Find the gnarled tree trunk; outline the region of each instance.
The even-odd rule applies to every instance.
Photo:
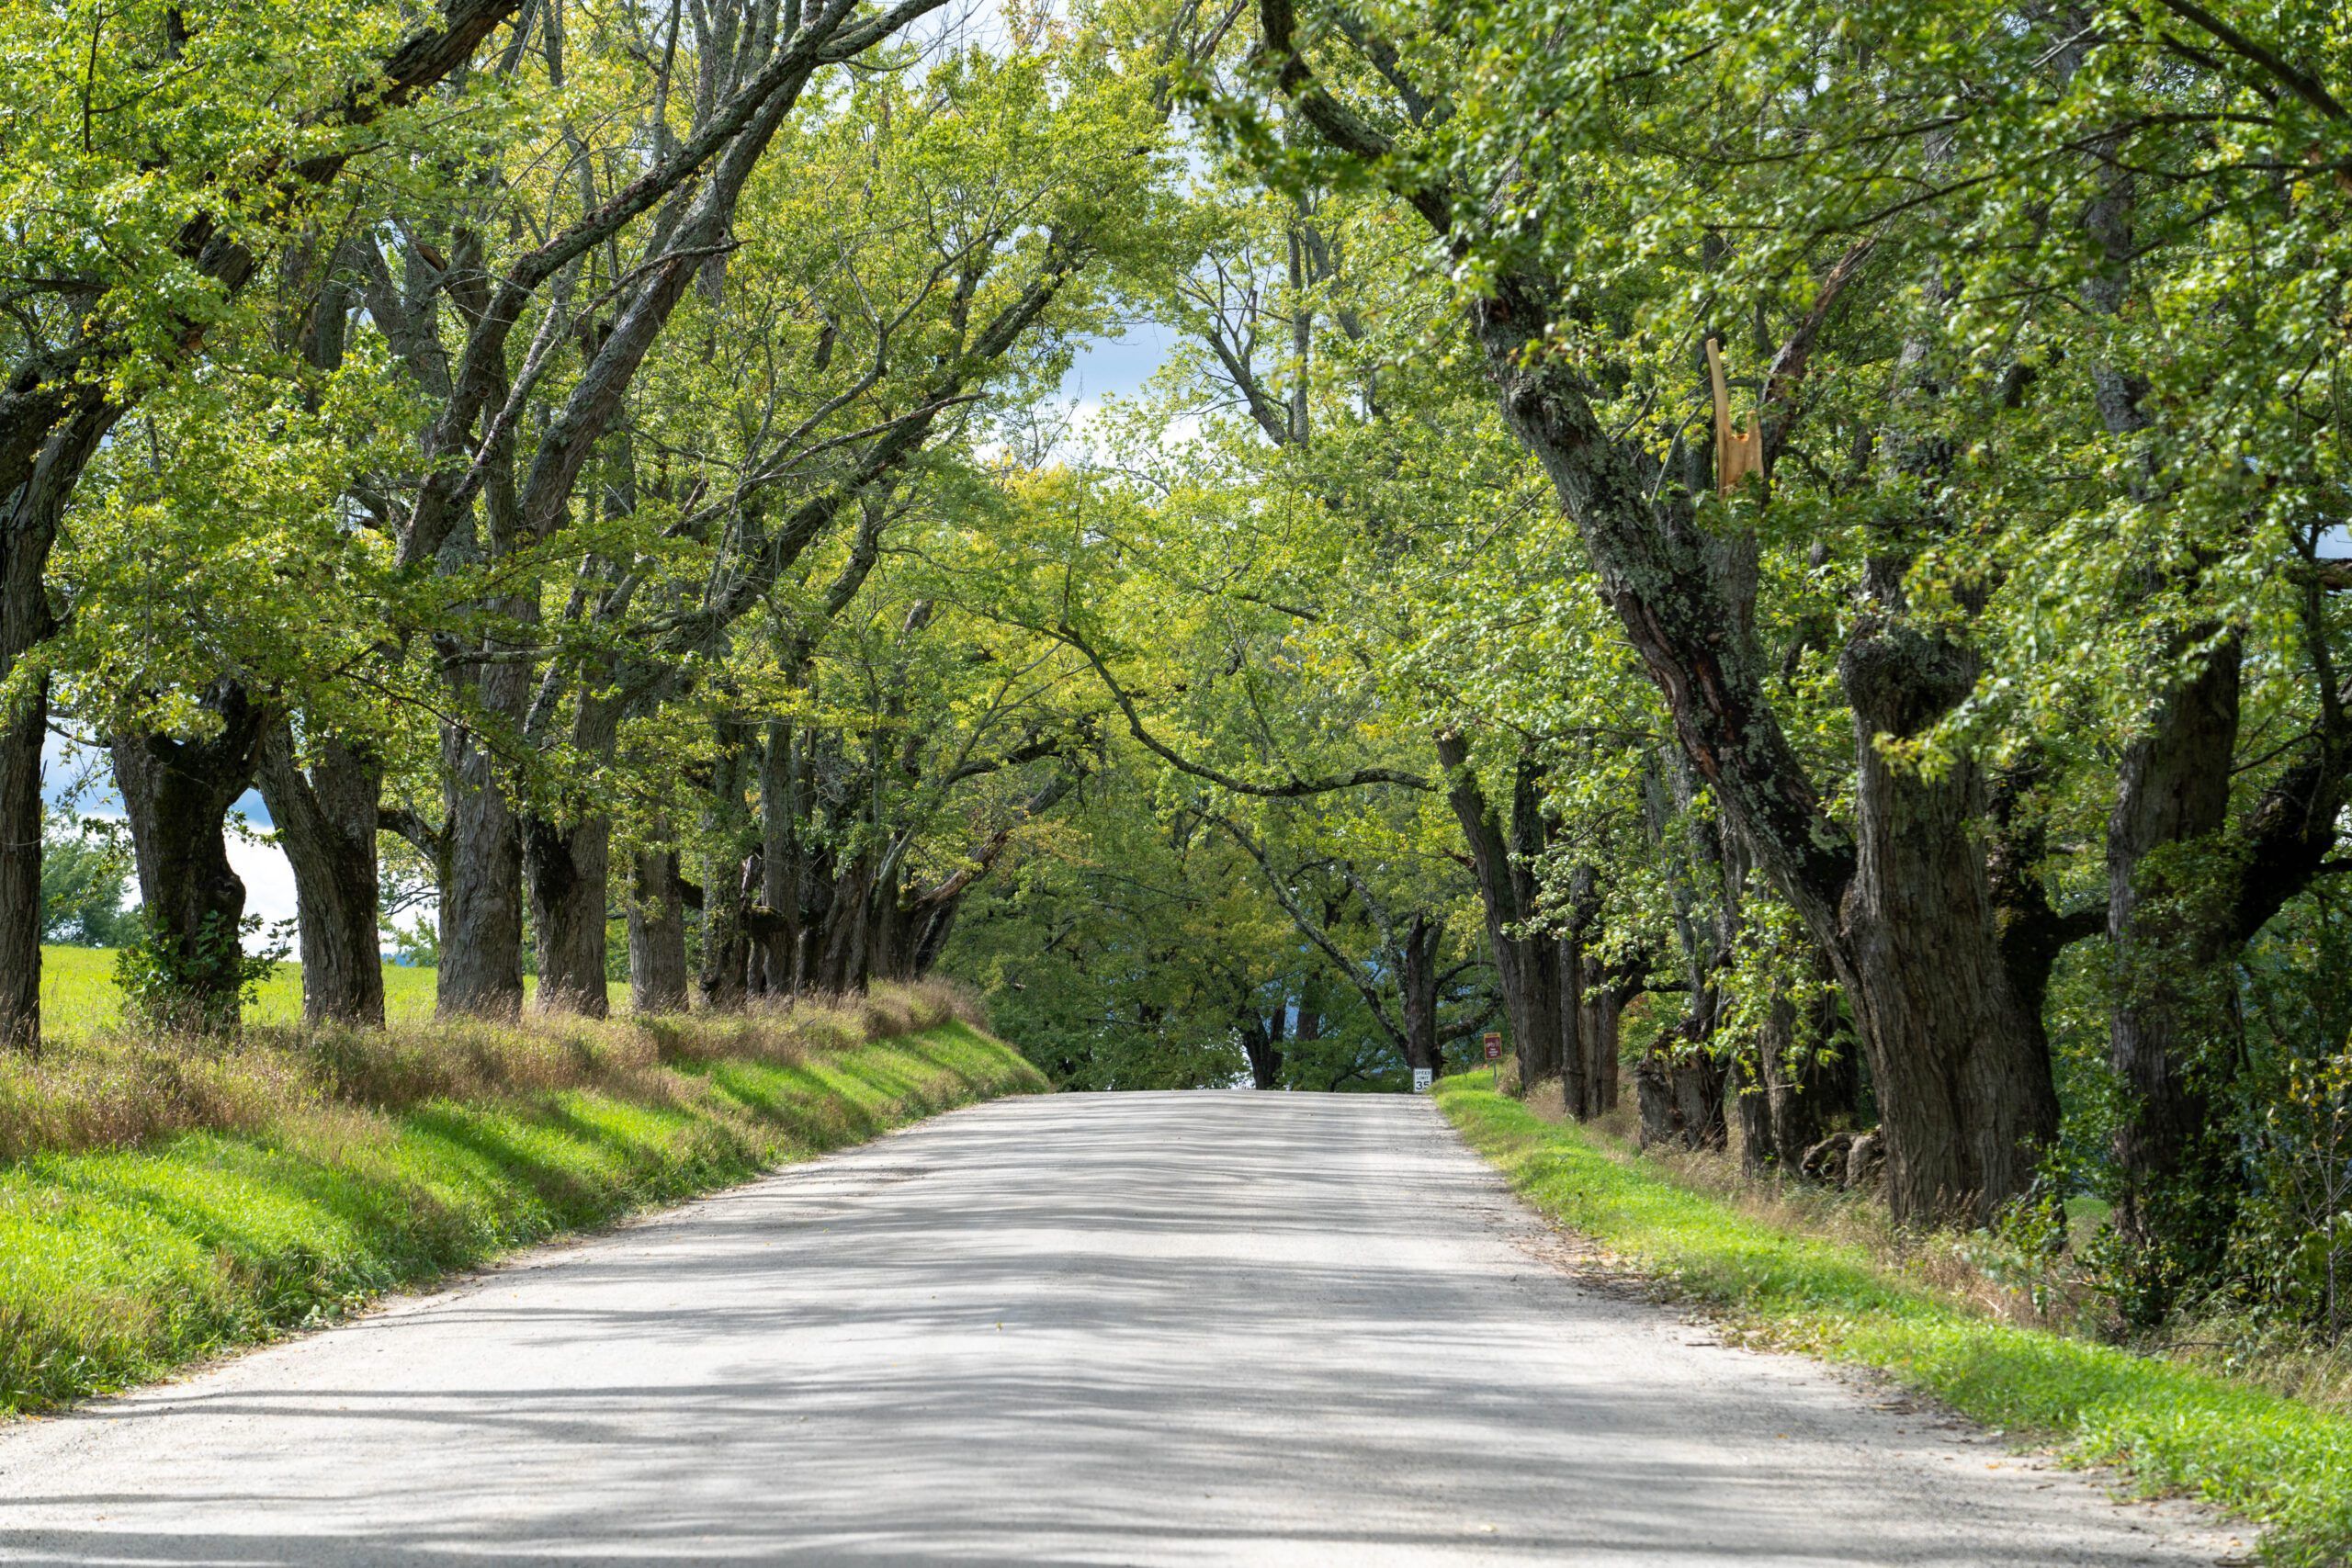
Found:
[[[2058,1105],[2041,1018],[2018,995],[2001,949],[1989,886],[1978,769],[1956,760],[1939,778],[1891,764],[1874,740],[1917,736],[1965,696],[1974,682],[1974,660],[1962,649],[1887,619],[1865,626],[1845,649],[1840,670],[1854,713],[1860,766],[1857,785],[1858,869],[1843,909],[1843,940],[1832,951],[1871,1059],[1887,1144],[1886,1188],[1899,1219],[1962,1215],[1981,1225],[2031,1184],[2039,1159],[2058,1131]]]
[[[131,828],[145,922],[157,957],[166,966],[172,997],[164,1021],[179,1027],[226,1031],[237,1027],[243,967],[240,929],[246,891],[227,856],[225,825],[228,809],[253,785],[262,738],[272,718],[236,681],[223,679],[208,690],[201,703],[220,723],[216,733],[186,741],[153,733],[119,734],[111,744],[115,775]]]
[[[610,1012],[606,972],[611,818],[594,810],[568,826],[528,813],[520,823],[523,865],[530,894],[538,974],[533,1008],[538,1012],[603,1018]]]
[[[379,921],[379,877],[377,840],[383,766],[371,751],[333,737],[312,737],[308,771],[297,760],[290,727],[280,719],[263,739],[258,772],[259,785],[295,875],[305,1018],[313,1024],[332,1022],[382,1027],[384,999]]]

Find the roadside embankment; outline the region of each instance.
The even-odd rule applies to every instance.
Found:
[[[2070,1460],[2114,1465],[2145,1493],[2192,1495],[2266,1526],[2265,1560],[2306,1568],[2352,1562],[2352,1420],[2234,1381],[2052,1329],[1997,1320],[1979,1303],[1914,1276],[1857,1245],[1782,1226],[1684,1183],[1606,1134],[1544,1120],[1516,1099],[1493,1091],[1483,1070],[1440,1080],[1435,1098],[1456,1129],[1543,1214],[1670,1293],[1723,1314],[1730,1325],[1764,1343],[1877,1370],[2011,1436],[2046,1440]]]
[[[487,1261],[515,1247],[722,1187],[960,1104],[1046,1087],[1017,1052],[980,1032],[976,1013],[951,989],[923,986],[773,1012],[631,1020],[401,1025],[372,1032],[254,1029],[226,1045],[119,1033],[70,1042],[34,1060],[0,1057],[0,1414],[31,1412],[162,1375],[201,1357],[334,1320],[390,1290]]]

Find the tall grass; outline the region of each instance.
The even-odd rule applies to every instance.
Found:
[[[662,1068],[725,1058],[796,1064],[812,1051],[837,1050],[956,1021],[985,1024],[976,1000],[947,982],[877,986],[871,995],[756,1007],[741,1012],[596,1020],[526,1016],[515,1022],[398,1017],[384,1030],[260,1023],[226,1041],[161,1035],[119,1025],[52,1040],[39,1058],[0,1053],[0,1163],[43,1153],[132,1146],[195,1130],[249,1135],[338,1104],[396,1112],[435,1100],[484,1100],[594,1087],[638,1097],[663,1095]]]

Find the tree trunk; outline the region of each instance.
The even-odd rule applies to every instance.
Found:
[[[1261,1092],[1278,1089],[1284,1055],[1282,1047],[1287,1026],[1288,1011],[1286,998],[1281,998],[1272,1013],[1261,1017],[1252,1010],[1246,1012],[1240,1032],[1245,1054],[1251,1071],[1253,1088]]]
[[[1620,1028],[1623,1001],[1596,961],[1587,960],[1591,975],[1593,1000],[1582,1014],[1582,1031],[1586,1047],[1587,1093],[1588,1115],[1598,1116],[1616,1109],[1620,1101]]]
[[[1743,1173],[1753,1179],[1770,1175],[1777,1161],[1777,1147],[1773,1134],[1770,1101],[1764,1069],[1774,1050],[1770,1028],[1759,1040],[1745,1043],[1731,1061],[1727,1085],[1728,1100],[1734,1121],[1739,1129]]]
[[[589,790],[566,790],[557,799],[523,815],[519,827],[526,882],[530,895],[538,972],[535,1008],[542,1013],[605,1018],[609,1015],[608,926],[611,910],[611,841],[614,823],[606,804]],[[587,661],[578,679],[569,742],[571,754],[601,769],[614,765],[625,705],[610,692],[619,673],[616,661],[603,659]],[[554,705],[562,688],[551,671],[534,707],[542,711]],[[618,513],[633,507],[633,491],[622,486],[608,495],[608,509]]]
[[[380,1028],[385,1021],[379,916],[379,879],[377,839],[383,764],[372,752],[332,737],[313,738],[308,773],[298,764],[290,727],[282,720],[272,727],[262,746],[257,779],[296,880],[305,1020],[313,1024],[338,1023]]]
[[[1548,939],[1550,968],[1557,987],[1554,1021],[1556,1031],[1555,1052],[1559,1064],[1564,1105],[1566,1114],[1580,1120],[1593,1115],[1594,1087],[1584,1026],[1584,1012],[1577,993],[1581,943],[1575,936]]]
[[[603,1018],[609,1014],[609,997],[606,973],[611,818],[594,811],[568,827],[534,814],[525,815],[520,826],[524,870],[530,892],[538,973],[534,1006],[537,1012]]]
[[[806,855],[798,834],[807,813],[793,727],[786,720],[770,720],[762,751],[759,792],[762,838],[763,901],[778,917],[775,925],[763,938],[765,964],[772,987],[786,993],[797,992],[808,984],[802,934]]]
[[[1672,1082],[1663,1054],[1652,1049],[1636,1062],[1634,1074],[1636,1093],[1637,1148],[1667,1147],[1679,1142],[1676,1135],[1676,1107]]]
[[[2109,930],[2118,957],[2119,993],[2110,1015],[2110,1062],[2126,1097],[2113,1143],[2118,1179],[2115,1224],[2139,1258],[2138,1316],[2161,1318],[2175,1287],[2214,1268],[2231,1226],[2236,1189],[2235,1149],[2215,1121],[2210,1090],[2234,1065],[2235,1008],[2227,960],[2234,949],[2210,914],[2212,861],[2229,852],[2223,842],[2239,719],[2241,647],[2233,637],[2215,649],[2195,678],[2168,693],[2147,732],[2124,750],[2109,836]]]
[[[1512,830],[1510,842],[1467,762],[1467,744],[1456,731],[1439,734],[1436,751],[1448,777],[1448,795],[1467,844],[1523,1086],[1561,1075],[1565,1069],[1563,987],[1557,942],[1527,928],[1538,916],[1532,859],[1543,848],[1537,771],[1530,758],[1521,755],[1515,767]]]
[[[932,972],[943,952],[963,902],[964,893],[927,904],[911,944],[911,959],[907,973],[897,977],[904,979],[918,979]]]
[[[1878,736],[1912,737],[1930,726],[1972,689],[1973,658],[1899,622],[1881,619],[1859,629],[1841,660],[1841,673],[1854,712],[1860,765],[1857,782],[1858,870],[1844,908],[1845,942],[1833,953],[1871,1062],[1887,1143],[1886,1191],[1897,1220],[1992,1222],[2006,1201],[2027,1190],[2058,1127],[2058,1107],[2042,1021],[2017,997],[1999,943],[1978,820],[1982,805],[1977,768],[1962,759],[1936,778],[1891,765],[1874,742]]]
[[[1566,931],[1556,943],[1555,960],[1561,985],[1560,1018],[1564,1103],[1567,1115],[1586,1121],[1613,1108],[1617,1100],[1617,1059],[1613,1032],[1604,1043],[1591,994],[1602,982],[1600,964],[1587,954],[1587,937],[1594,931],[1600,908],[1598,867],[1580,863],[1572,873]]]
[[[1697,815],[1700,784],[1686,758],[1670,748],[1645,774],[1645,814],[1650,836],[1661,857],[1672,907],[1673,923],[1690,981],[1688,1014],[1678,1027],[1657,1037],[1636,1068],[1643,1147],[1668,1143],[1692,1149],[1720,1148],[1728,1135],[1724,1110],[1727,1073],[1718,1027],[1723,1005],[1717,978],[1731,962],[1744,866],[1727,825],[1706,825]]]
[[[185,741],[153,733],[119,734],[111,746],[116,778],[130,826],[149,940],[166,974],[170,997],[156,1021],[207,1032],[235,1030],[239,1022],[243,965],[241,930],[246,891],[226,855],[225,818],[231,807],[254,783],[261,740],[270,719],[239,683],[224,678],[205,694],[201,704],[221,721],[218,734]]]
[[[448,865],[441,886],[441,946],[435,1010],[441,1016],[518,1017],[522,1006],[522,863],[520,833],[488,743],[464,726],[449,725],[443,731],[447,807]],[[525,673],[520,666],[493,666],[481,682],[485,698],[511,680],[518,688]]]
[[[1743,1168],[1751,1176],[1799,1171],[1804,1152],[1820,1140],[1835,1118],[1853,1111],[1860,1077],[1850,1053],[1837,1048],[1838,1016],[1837,995],[1825,962],[1816,953],[1814,980],[1821,988],[1821,1001],[1814,1010],[1809,1039],[1799,1040],[1800,1010],[1784,985],[1776,987],[1761,1033],[1735,1066],[1738,1112],[1743,1134]]]
[[[717,722],[718,753],[713,763],[713,785],[704,826],[713,847],[706,854],[703,876],[703,949],[697,985],[706,1008],[718,1010],[741,1009],[747,998],[751,941],[747,917],[758,859],[746,806],[753,742],[750,726],[733,718]]]
[[[714,855],[706,865],[703,914],[703,953],[697,986],[705,1009],[718,1010],[741,1010],[748,1000],[749,935],[743,920],[743,883],[748,863],[730,863]]]
[[[1311,971],[1301,979],[1296,1021],[1291,1035],[1296,1043],[1312,1043],[1321,1039],[1324,1003],[1327,996],[1325,980],[1318,971]]]
[[[1775,998],[1761,1058],[1771,1164],[1785,1172],[1798,1171],[1804,1150],[1817,1143],[1836,1118],[1853,1113],[1859,1089],[1859,1070],[1850,1052],[1837,1048],[1838,1005],[1834,984],[1823,962],[1815,977],[1823,987],[1822,1001],[1815,1015],[1811,1040],[1800,1046],[1793,1038],[1799,1011],[1785,994]]]
[[[45,570],[68,498],[80,474],[120,413],[103,395],[104,380],[91,380],[35,398],[35,381],[12,380],[9,400],[20,402],[24,422],[0,431],[0,480],[6,488],[0,505],[0,692],[21,676],[20,664],[54,633],[55,624],[47,592]],[[37,1054],[40,1045],[40,987],[41,919],[40,879],[42,852],[41,752],[47,735],[49,681],[45,672],[25,680],[0,715],[0,1046]]]
[[[40,992],[42,924],[41,874],[42,843],[41,754],[47,730],[48,679],[43,675],[27,682],[27,689],[12,702],[0,701],[0,1051],[15,1050],[37,1055],[40,1043]],[[12,660],[0,657],[0,680]]]
[[[865,985],[869,902],[875,895],[871,851],[852,856],[833,878],[812,972],[816,989],[839,994],[863,990]]]
[[[1408,921],[1400,945],[1398,979],[1405,1028],[1402,1042],[1408,1069],[1430,1069],[1433,1075],[1442,1071],[1442,1064],[1439,1035],[1439,981],[1438,964],[1442,928],[1421,911],[1416,911]]]
[[[1645,1055],[1635,1070],[1640,1122],[1640,1144],[1645,1148],[1667,1144],[1691,1150],[1723,1149],[1728,1138],[1725,1108],[1727,1072],[1712,1042],[1712,1027],[1694,1018],[1660,1038]]]
[[[635,886],[628,914],[632,1011],[642,1017],[687,1011],[689,977],[683,903],[679,889],[679,861],[673,849],[640,850],[635,857]]]

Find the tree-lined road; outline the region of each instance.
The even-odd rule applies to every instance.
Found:
[[[2177,1514],[2109,1503],[2089,1480],[2030,1466],[1795,1359],[1725,1348],[1670,1314],[1544,1262],[1543,1234],[1423,1101],[1380,1096],[1061,1095],[983,1105],[145,1393],[0,1431],[0,1561],[48,1563],[254,1564],[753,1561],[1069,1563],[2095,1564],[2114,1568],[2214,1562],[2230,1540]]]

